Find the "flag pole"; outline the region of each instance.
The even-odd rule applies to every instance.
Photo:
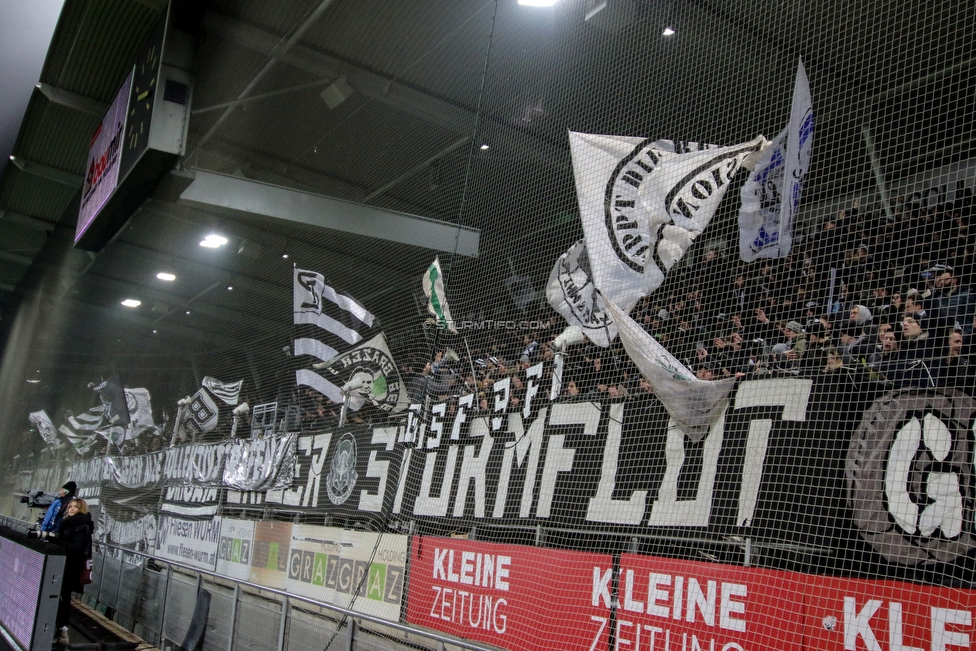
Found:
[[[467,338],[463,336],[463,340],[465,344],[470,367],[472,372],[472,377],[475,383],[473,390],[476,398],[477,398],[478,390],[477,374],[474,367],[471,353]]]
[[[550,401],[556,400],[562,392],[562,379],[564,367],[564,358],[565,352],[561,347],[555,352],[554,359],[554,363],[552,381],[550,395]]]
[[[170,447],[174,447],[177,439],[179,430],[181,426],[182,418],[185,412],[185,406],[191,401],[190,396],[188,396],[178,401],[178,409],[173,429],[173,435],[171,441]]]
[[[178,430],[180,421],[183,414],[183,405],[179,404],[178,407],[177,413],[174,420],[173,431],[171,439],[170,448],[174,447],[176,443],[177,435]]]
[[[343,391],[343,400],[342,405],[339,416],[338,427],[343,427],[347,418],[349,394]]]

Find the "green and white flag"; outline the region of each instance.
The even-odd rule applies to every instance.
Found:
[[[445,329],[454,334],[458,334],[447,303],[442,273],[439,263],[439,258],[435,257],[434,261],[430,266],[423,277],[423,288],[428,300],[428,310],[434,318],[438,328]]]

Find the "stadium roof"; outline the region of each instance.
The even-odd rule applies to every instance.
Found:
[[[38,348],[57,354],[109,348],[136,354],[178,350],[187,355],[289,339],[292,263],[319,268],[338,286],[358,287],[357,296],[388,324],[423,311],[397,293],[419,290],[419,276],[436,252],[449,257],[449,247],[419,245],[400,236],[418,224],[454,223],[479,236],[477,256],[458,256],[455,265],[504,279],[514,269],[541,284],[555,259],[544,233],[572,222],[576,206],[566,130],[729,143],[777,133],[786,124],[797,58],[803,57],[813,90],[818,132],[807,197],[811,202],[874,184],[865,128],[887,177],[969,156],[972,148],[972,45],[976,28],[972,3],[948,2],[842,2],[609,0],[603,9],[585,0],[563,0],[551,8],[524,7],[511,0],[392,2],[381,0],[202,0],[180,11],[194,45],[192,109],[187,154],[174,174],[135,213],[113,242],[96,255],[71,247],[89,140],[165,5],[161,0],[67,0],[0,188],[0,310],[8,330],[15,310],[39,289],[41,308],[71,314]],[[315,218],[282,218],[247,192],[293,191],[284,197],[331,197],[369,207],[343,224],[314,225]],[[178,194],[199,179],[240,189],[241,205],[220,205],[214,185],[199,184],[195,201]],[[200,239],[215,229],[231,241],[218,251],[199,247]],[[374,229],[368,220],[405,214],[424,218]],[[143,301],[136,310],[119,306],[129,296]],[[173,272],[178,282],[159,281],[157,272]]]

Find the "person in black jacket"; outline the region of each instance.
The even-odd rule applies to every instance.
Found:
[[[62,520],[57,541],[64,550],[66,558],[56,622],[59,631],[58,642],[63,645],[69,645],[67,628],[70,618],[71,592],[83,593],[84,587],[80,581],[80,577],[88,559],[92,557],[92,537],[94,530],[94,524],[85,501],[79,498],[74,498],[68,504],[65,516]]]

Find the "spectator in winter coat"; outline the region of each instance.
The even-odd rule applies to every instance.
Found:
[[[40,538],[44,538],[53,537],[57,535],[68,504],[75,496],[77,490],[77,486],[75,482],[69,481],[62,486],[57,496],[52,502],[48,508],[42,521]]]
[[[65,551],[65,567],[56,619],[58,630],[58,642],[64,645],[69,644],[67,628],[70,619],[71,593],[83,593],[84,587],[80,580],[82,572],[85,568],[87,561],[92,555],[92,537],[94,530],[94,525],[85,500],[74,498],[68,502],[58,538],[58,543]]]
[[[786,324],[782,331],[785,341],[777,344],[773,346],[772,351],[779,360],[794,360],[802,358],[806,350],[807,344],[802,327],[797,321],[791,321]]]
[[[963,354],[964,339],[962,333],[954,332],[949,335],[947,350],[943,356],[935,360],[934,365],[938,385],[963,389],[969,393],[973,378],[976,374],[976,365],[972,364],[968,355]]]
[[[898,360],[898,352],[899,344],[895,334],[893,331],[888,330],[880,334],[880,343],[877,351],[871,354],[868,359],[868,365],[871,370],[878,372],[884,375],[890,365]]]
[[[871,324],[872,320],[872,315],[869,309],[863,305],[859,304],[852,307],[850,313],[850,320],[859,327],[863,329],[864,326]]]
[[[859,358],[856,356],[861,352],[861,346],[865,339],[861,328],[852,322],[846,322],[841,324],[838,328],[840,344],[838,348],[843,357],[846,366],[852,366]]]
[[[829,347],[832,351],[837,349],[828,346],[825,328],[820,322],[815,322],[806,328],[807,340],[807,349],[800,363],[800,368],[803,373],[814,373],[822,371],[827,363],[827,352]]]
[[[929,334],[922,326],[918,319],[908,316],[903,319],[902,326],[902,332],[903,344],[901,347],[902,358],[910,361],[918,359],[925,359],[931,357],[932,339],[930,339]]]
[[[935,278],[935,289],[933,296],[935,306],[941,310],[950,321],[951,325],[959,324],[967,334],[971,333],[973,319],[976,314],[976,295],[971,294],[969,288],[960,286],[958,276],[954,275],[952,267],[944,267]]]

